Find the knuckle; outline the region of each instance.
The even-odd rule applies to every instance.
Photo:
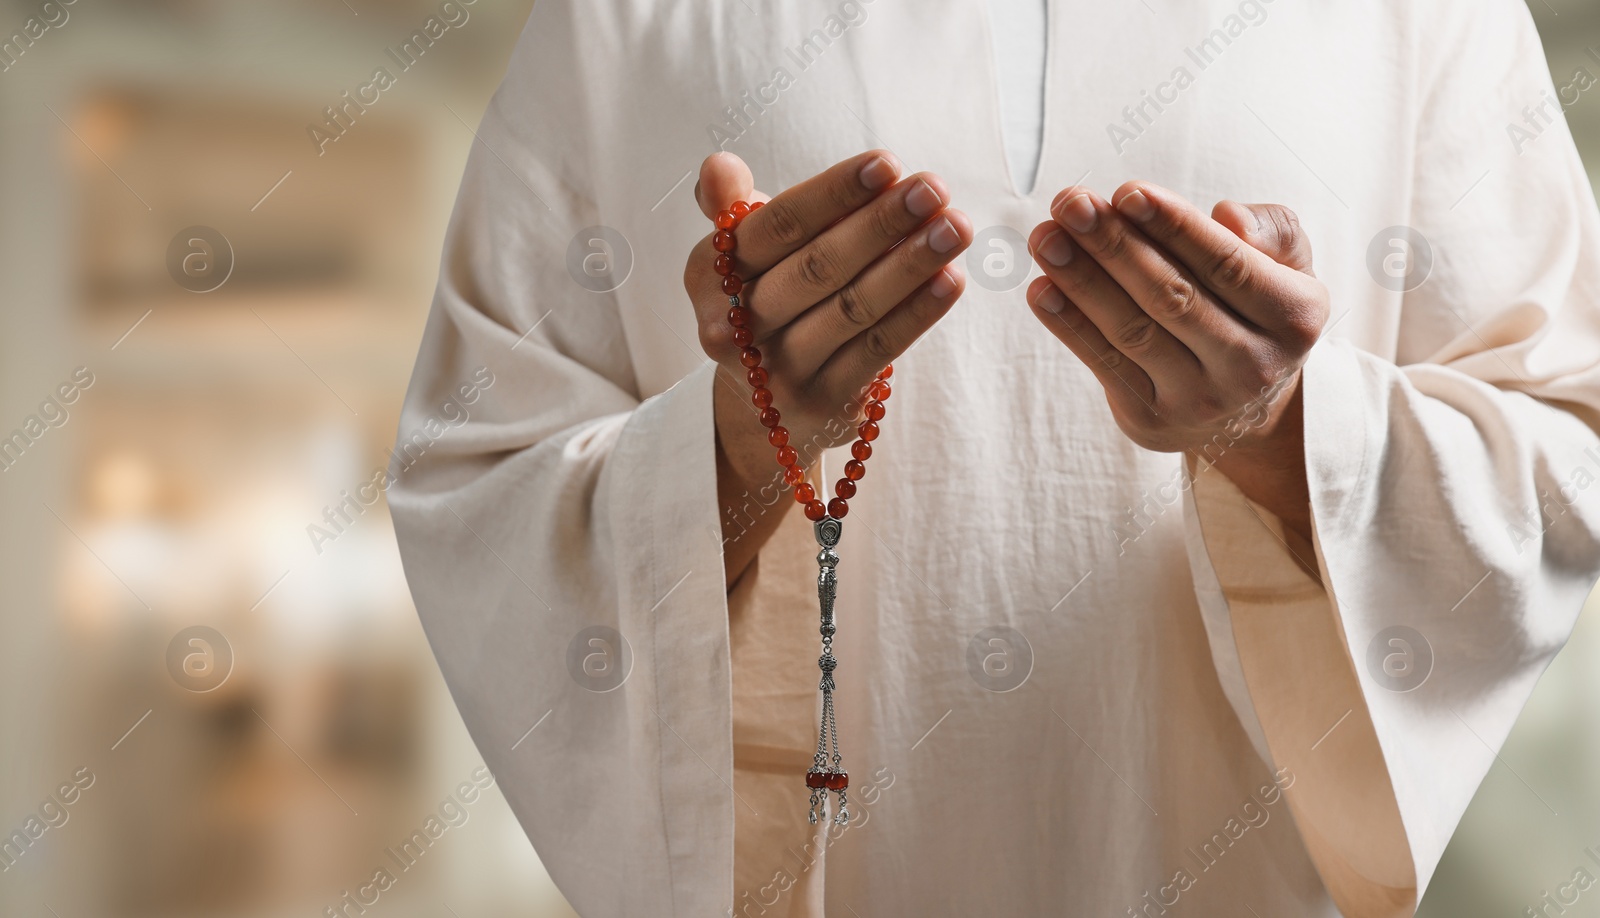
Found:
[[[828,291],[836,289],[843,279],[835,256],[825,246],[813,245],[802,251],[797,267],[799,279],[808,289],[815,290]]]
[[[875,241],[886,242],[898,239],[906,232],[899,217],[899,213],[910,213],[902,207],[874,206],[868,211],[868,230]]]
[[[847,326],[855,328],[867,325],[872,319],[872,310],[859,288],[852,283],[841,288],[835,296],[838,313]]]
[[[1196,286],[1177,273],[1173,273],[1157,285],[1153,298],[1153,308],[1164,318],[1174,321],[1182,321],[1191,317],[1199,306],[1200,295]]]
[[[1321,334],[1322,322],[1308,313],[1301,313],[1292,318],[1285,328],[1285,344],[1297,355],[1303,355],[1315,345]]]
[[[894,342],[888,333],[880,326],[875,326],[866,333],[864,341],[864,353],[873,366],[879,366],[893,359],[897,354]]]
[[[1093,241],[1094,253],[1097,259],[1115,261],[1121,259],[1127,252],[1129,244],[1128,232],[1113,221],[1110,226]]]
[[[1283,347],[1296,355],[1303,355],[1313,347],[1320,338],[1330,310],[1329,304],[1323,296],[1297,302],[1287,310],[1281,333]]]
[[[1229,245],[1227,250],[1214,256],[1206,267],[1206,275],[1213,284],[1224,289],[1240,289],[1246,287],[1252,280],[1252,268],[1250,260],[1242,245]]]
[[[1326,330],[1331,313],[1331,303],[1325,295],[1317,299],[1315,308],[1311,309],[1309,326],[1306,330],[1308,339],[1307,349],[1318,341]]]
[[[1123,353],[1113,347],[1097,352],[1096,356],[1103,366],[1115,373],[1120,371],[1128,360]]]
[[[799,246],[806,238],[806,229],[803,219],[792,201],[785,199],[774,199],[761,209],[765,231],[775,243],[782,247],[791,248]]]
[[[1272,216],[1275,230],[1278,236],[1280,250],[1285,253],[1293,252],[1299,249],[1305,242],[1303,228],[1297,214],[1293,210],[1279,206],[1272,209]]]
[[[1122,321],[1108,339],[1121,351],[1141,352],[1146,350],[1156,341],[1157,327],[1155,321],[1147,315],[1141,312]]]

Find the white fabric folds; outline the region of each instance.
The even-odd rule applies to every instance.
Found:
[[[680,4],[540,0],[472,148],[402,424],[390,504],[417,609],[466,724],[553,878],[582,915],[1044,914],[1409,915],[1479,781],[1599,573],[1600,224],[1564,122],[1524,118],[1553,91],[1527,11],[1513,0],[1196,4],[1154,15],[1143,4],[1053,4],[1039,183],[1027,198],[1010,190],[980,5],[968,3]],[[680,279],[689,247],[709,229],[691,196],[693,169],[718,146],[740,154],[770,194],[870,146],[942,175],[979,230],[964,300],[896,365],[894,399],[840,545],[839,723],[860,816],[846,832],[811,837],[802,779],[816,728],[815,543],[793,512],[731,594],[724,589],[720,522],[772,511],[788,497],[766,488],[727,510],[716,502],[711,374]],[[1335,307],[1303,378],[1315,543],[1298,541],[1213,469],[1136,448],[1115,428],[1095,379],[1022,306],[1028,254],[1019,245],[1059,188],[1081,180],[1107,193],[1131,177],[1158,182],[1207,207],[1221,198],[1282,203],[1298,213]],[[485,372],[495,380],[470,403],[442,409]]]

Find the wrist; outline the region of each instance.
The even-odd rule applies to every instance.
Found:
[[[1276,475],[1287,473],[1303,476],[1304,439],[1302,402],[1297,378],[1291,391],[1280,396],[1277,410],[1270,412],[1267,422],[1234,442],[1219,455],[1205,457],[1235,478],[1234,471],[1253,474],[1268,473]]]
[[[1277,516],[1292,530],[1310,539],[1309,485],[1306,473],[1303,404],[1297,378],[1280,398],[1280,410],[1272,413],[1270,424],[1263,426],[1256,436],[1242,439],[1217,455],[1203,456],[1247,496]]]
[[[1226,438],[1227,446],[1222,455],[1232,454],[1239,464],[1267,465],[1276,463],[1288,456],[1303,453],[1303,414],[1301,394],[1301,373],[1297,370],[1293,375],[1241,410],[1238,415],[1238,433]],[[1219,457],[1207,455],[1206,459],[1218,464]]]

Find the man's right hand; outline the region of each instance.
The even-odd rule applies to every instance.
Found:
[[[938,176],[921,172],[899,180],[900,166],[891,152],[876,150],[854,156],[770,199],[754,190],[751,172],[739,157],[721,151],[704,160],[695,195],[708,220],[738,200],[767,202],[744,219],[736,231],[735,272],[745,283],[740,301],[751,311],[750,325],[781,420],[804,465],[816,459],[809,446],[837,446],[853,429],[864,388],[882,367],[901,354],[953,306],[965,284],[964,274],[952,261],[972,242],[971,220],[948,206],[949,190]],[[719,497],[735,511],[763,486],[780,481],[782,472],[750,396],[751,389],[728,318],[729,301],[713,268],[712,232],[708,232],[688,256],[684,285],[696,309],[701,346],[719,365],[714,401],[719,453]],[[727,581],[734,582],[792,501],[786,493],[772,508],[750,500],[754,525],[723,519]]]

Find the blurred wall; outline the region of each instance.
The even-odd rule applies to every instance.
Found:
[[[0,3],[0,33],[39,17],[51,26],[20,54],[0,53],[0,431],[44,421],[26,451],[0,452],[0,579],[6,590],[0,622],[0,833],[41,832],[27,849],[0,847],[0,916],[315,915],[348,896],[396,916],[569,915],[476,754],[434,665],[408,598],[383,501],[344,503],[384,467],[434,281],[444,227],[473,133],[531,3],[356,0],[75,2],[44,12],[35,1]],[[423,55],[399,46],[433,16],[449,27]],[[345,103],[382,66],[397,79],[360,109]],[[328,107],[341,108],[342,132],[326,124]],[[308,125],[338,139],[314,141]]]
[[[476,125],[527,14],[529,1],[458,3],[449,28],[421,58],[393,50],[441,7],[411,0],[129,0],[116,4],[73,2],[24,55],[0,61],[0,432],[40,416],[39,433],[0,475],[0,835],[32,825],[40,836],[25,852],[0,849],[0,916],[305,916],[376,897],[389,916],[571,915],[489,780],[437,673],[406,593],[384,504],[353,498],[384,464],[428,303],[448,210]],[[1518,915],[1590,862],[1584,849],[1600,844],[1599,625],[1592,609],[1536,694],[1448,852],[1422,913],[1428,916]],[[1600,9],[1590,0],[1533,0],[1558,84],[1599,69]],[[1600,172],[1600,93],[1585,94],[1566,112],[1595,176]],[[337,141],[326,115],[383,65],[399,75],[374,103],[344,111]],[[0,32],[39,14],[39,2],[0,0]]]

